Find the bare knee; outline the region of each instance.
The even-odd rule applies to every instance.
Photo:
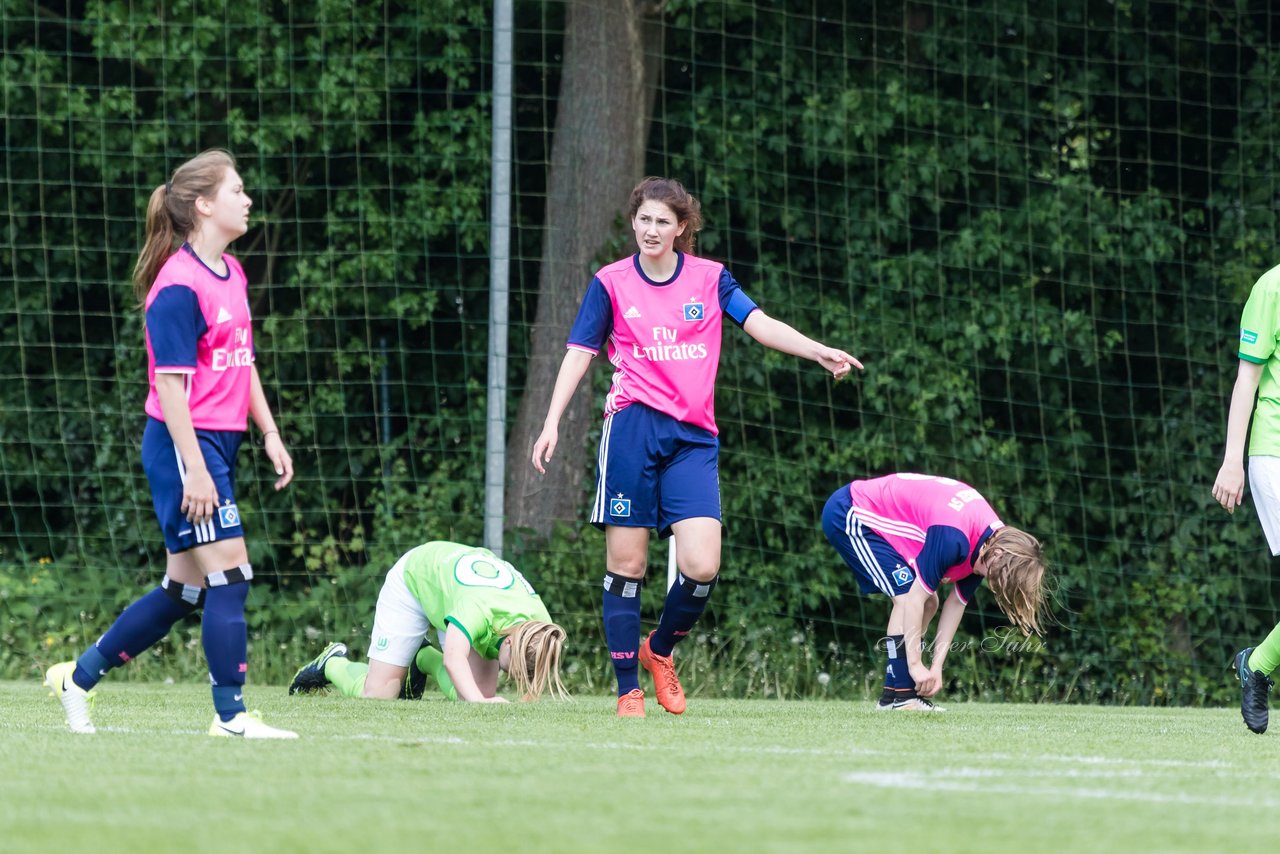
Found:
[[[361,696],[366,699],[387,700],[398,699],[400,691],[400,681],[380,681],[375,683],[367,678]]]
[[[643,578],[646,572],[647,562],[644,558],[636,559],[631,557],[623,558],[610,557],[607,562],[607,568],[609,572],[626,578],[637,579]]]
[[[362,692],[362,698],[386,700],[398,698],[407,672],[407,666],[398,666],[371,659]]]
[[[606,530],[606,565],[609,572],[629,579],[642,579],[646,571],[649,533],[647,529],[610,526]]]
[[[704,583],[712,580],[717,576],[719,569],[718,555],[712,556],[693,557],[689,559],[679,558],[678,563],[680,571],[685,577],[697,582]]]
[[[217,541],[191,549],[188,553],[204,576],[249,563],[246,544],[242,536],[225,540]]]
[[[722,527],[718,519],[707,517],[696,517],[673,523],[672,530],[678,568],[685,577],[698,582],[707,582],[715,578],[719,571],[721,555],[721,541]]]

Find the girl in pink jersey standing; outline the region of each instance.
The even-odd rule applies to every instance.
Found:
[[[297,738],[295,733],[270,727],[246,708],[242,695],[247,671],[247,637],[244,609],[252,574],[235,497],[236,456],[251,416],[262,434],[265,452],[278,476],[275,489],[283,489],[293,477],[293,464],[281,438],[256,371],[246,277],[237,260],[224,252],[229,244],[247,231],[251,201],[229,153],[212,149],[179,166],[168,183],[153,190],[147,208],[145,244],[134,271],[134,290],[145,311],[149,381],[142,455],[167,553],[166,572],[160,585],[125,609],[105,634],[77,659],[52,666],[45,682],[60,699],[72,732],[95,733],[88,711],[88,693],[109,670],[126,663],[164,637],[178,620],[203,607],[202,637],[210,674],[215,712],[209,735],[254,738]]]
[[[721,264],[691,255],[702,220],[699,203],[677,180],[649,177],[634,188],[628,209],[639,252],[600,269],[589,285],[568,338],[568,349],[555,384],[543,430],[533,446],[532,463],[540,473],[555,453],[561,416],[594,356],[604,348],[615,373],[604,405],[604,425],[598,456],[598,477],[591,523],[605,531],[606,561],[603,601],[604,630],[618,683],[618,716],[644,717],[644,696],[639,684],[638,664],[651,672],[659,704],[670,713],[682,714],[686,701],[671,658],[674,646],[688,634],[704,610],[719,573],[721,536],[717,430],[713,409],[723,319],[729,318],[762,345],[817,362],[838,380],[862,364],[848,354],[815,341],[762,312]],[[679,576],[669,591],[657,629],[640,643],[640,589],[644,578],[650,528],[663,537],[676,535]]]
[[[825,535],[853,571],[863,593],[883,593],[893,600],[885,638],[887,661],[884,690],[877,710],[941,711],[927,699],[943,686],[943,665],[967,603],[985,578],[1003,612],[1024,634],[1041,633],[1046,608],[1045,565],[1041,545],[1033,536],[1004,524],[977,490],[952,478],[904,473],[853,482],[837,490],[825,505],[822,522]],[[939,608],[938,593],[944,583],[953,587],[941,609],[930,666],[923,664],[922,638]]]

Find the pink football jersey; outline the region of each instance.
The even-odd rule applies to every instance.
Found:
[[[723,264],[684,254],[682,269],[671,283],[656,286],[641,277],[631,256],[602,268],[596,277],[609,295],[613,307],[612,328],[607,347],[607,356],[614,369],[613,380],[605,402],[604,415],[609,416],[633,402],[642,403],[673,418],[718,433],[714,417],[714,391],[722,341],[722,313],[719,290]]]
[[[216,275],[185,244],[164,263],[145,301],[149,391],[144,411],[158,420],[164,420],[155,385],[156,373],[184,374],[193,425],[199,429],[226,431],[246,430],[254,355],[246,276],[237,260],[226,254],[227,276]]]
[[[974,488],[954,479],[921,474],[899,473],[868,480],[854,481],[850,486],[853,513],[865,525],[879,534],[916,569],[922,583],[930,590],[934,589],[924,577],[916,563],[930,527],[945,526],[958,530],[968,541],[968,558],[944,570],[941,579],[953,582],[972,574],[972,552],[985,532],[1003,527],[1003,523],[989,504]]]

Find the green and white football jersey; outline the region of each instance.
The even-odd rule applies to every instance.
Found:
[[[1243,311],[1241,320],[1239,358],[1264,366],[1259,385],[1257,402],[1249,442],[1249,455],[1280,456],[1280,357],[1277,353],[1277,347],[1280,342],[1280,265],[1263,274],[1253,288]]]
[[[519,571],[487,549],[444,541],[425,543],[406,554],[404,561],[404,581],[409,590],[418,601],[431,625],[439,630],[446,630],[449,623],[456,625],[468,638],[473,648],[486,659],[497,659],[499,652],[502,631],[514,625],[531,620],[550,621],[549,615],[541,599]]]

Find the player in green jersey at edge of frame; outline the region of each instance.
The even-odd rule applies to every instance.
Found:
[[[1242,312],[1238,353],[1238,373],[1229,404],[1226,444],[1222,463],[1212,489],[1213,497],[1231,514],[1242,503],[1245,483],[1245,444],[1248,437],[1248,481],[1258,516],[1272,555],[1280,557],[1280,347],[1280,265],[1263,274],[1255,284]],[[1236,654],[1234,664],[1242,691],[1241,714],[1250,731],[1260,734],[1267,730],[1269,713],[1269,694],[1274,681],[1269,676],[1280,667],[1280,624],[1256,647],[1247,647]]]
[[[443,541],[425,543],[404,554],[388,572],[376,606],[367,664],[350,661],[345,643],[332,643],[296,673],[288,693],[308,692],[331,686],[345,696],[379,699],[414,698],[421,695],[427,673],[433,674],[444,696],[474,702],[501,703],[507,700],[496,695],[499,670],[511,676],[523,701],[537,700],[544,691],[560,699],[569,697],[559,676],[566,631],[551,620],[544,603],[521,573],[488,549]],[[433,627],[437,634],[441,649],[423,645]]]

